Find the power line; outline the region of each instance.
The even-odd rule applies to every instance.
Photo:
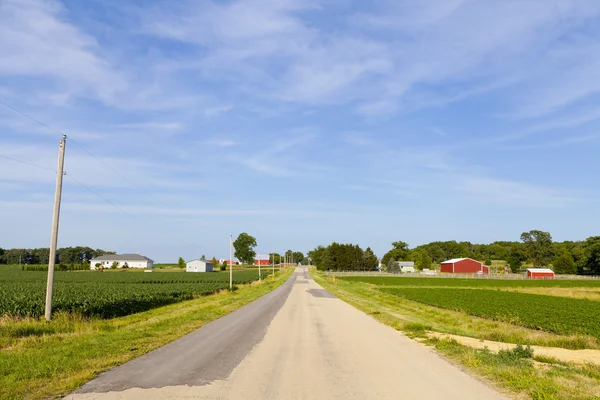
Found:
[[[119,175],[132,186],[139,190],[145,191],[155,202],[172,211],[177,211],[155,197],[148,191],[137,185],[123,174],[104,162],[91,152],[71,138],[69,141],[77,146],[100,163],[110,170]],[[65,173],[69,178],[107,203],[129,216],[139,221],[152,228],[158,228],[150,224],[149,224],[132,214],[126,211],[81,182],[76,179],[72,176]],[[66,134],[35,118],[11,106],[0,100],[0,104],[13,111],[54,132],[60,135],[62,139]],[[13,159],[16,161],[46,169],[48,168]],[[188,243],[195,247],[198,243]]]
[[[42,166],[32,163],[21,160],[4,155],[0,154],[0,157],[16,162],[32,166],[42,169],[47,170],[54,172],[56,172],[55,170],[47,167]]]
[[[95,191],[72,176],[66,173],[65,174],[66,176],[75,182],[104,201],[122,212],[139,221],[145,223],[145,222],[140,220],[139,218],[132,214],[126,211]]]
[[[137,185],[123,174],[112,167],[103,161],[76,141],[70,137],[69,141],[74,144],[107,168],[118,175],[138,190],[142,190],[149,194],[153,199],[154,201],[171,210],[173,210],[170,206],[159,200],[151,194],[146,190]],[[7,108],[25,117],[50,130],[62,136],[60,137],[66,136],[64,133],[35,118],[30,115],[15,108],[0,100],[0,104],[4,105]]]
[[[130,213],[126,211],[121,207],[117,205],[100,194],[91,188],[75,178],[71,175],[65,172],[65,176],[66,176],[82,187],[90,192],[105,202],[125,214],[132,218],[153,229],[164,234],[166,233],[161,229],[157,226],[149,223]],[[186,240],[186,243],[192,246],[196,247],[198,244]]]
[[[61,137],[65,135],[61,132],[44,123],[29,115],[7,104],[1,100],[0,99],[0,104],[1,104],[13,111],[45,127],[61,135]]]

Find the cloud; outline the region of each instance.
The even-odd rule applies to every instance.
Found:
[[[435,127],[429,127],[428,130],[440,136],[444,137],[448,135],[447,132],[439,128]]]
[[[141,130],[149,130],[172,131],[177,131],[183,129],[184,125],[178,122],[140,122],[136,123],[127,123],[116,125],[117,128],[121,128]]]
[[[222,106],[209,107],[203,110],[203,112],[205,116],[210,117],[214,117],[224,113],[233,109],[233,105],[224,105]]]
[[[567,191],[514,181],[502,180],[492,178],[478,177],[467,177],[463,178],[458,188],[466,195],[475,200],[483,202],[487,204],[497,204],[510,206],[529,207],[561,207],[579,200],[571,195],[566,195]]]
[[[215,146],[220,147],[232,147],[240,145],[241,143],[237,141],[229,139],[213,139],[201,142],[203,144]]]
[[[61,103],[70,96],[69,93],[77,92],[81,95],[95,96],[106,101],[128,87],[127,79],[112,66],[101,53],[101,48],[93,37],[83,32],[67,21],[65,8],[61,3],[51,0],[4,0],[0,6],[3,17],[0,26],[0,53],[4,54],[0,59],[0,74],[15,76],[46,76],[57,80],[64,97],[57,102]],[[50,86],[54,91],[58,86]]]

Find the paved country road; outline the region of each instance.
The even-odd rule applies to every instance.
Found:
[[[304,268],[298,268],[288,282],[268,295],[163,347],[102,374],[65,398],[102,400],[117,399],[378,399],[470,400],[501,399],[505,397],[441,358],[424,346],[409,339],[333,296],[313,281]]]

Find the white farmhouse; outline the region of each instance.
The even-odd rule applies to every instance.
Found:
[[[213,265],[211,261],[194,259],[190,261],[186,262],[186,272],[213,272]]]
[[[108,269],[112,267],[113,263],[117,262],[117,268],[123,268],[126,264],[128,268],[133,268],[146,269],[153,268],[154,261],[147,257],[137,254],[113,254],[111,255],[105,255],[90,260],[90,269],[95,270],[96,268],[96,264],[101,264],[104,269]]]

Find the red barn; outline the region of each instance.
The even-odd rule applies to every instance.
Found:
[[[445,261],[440,264],[440,272],[453,273],[470,273],[474,274],[476,273],[489,274],[489,267],[475,260],[468,258],[457,258]]]
[[[255,259],[254,264],[255,265],[259,265],[259,262],[261,266],[265,265],[269,265],[271,264],[269,259]]]
[[[552,280],[555,279],[555,275],[553,271],[551,269],[545,268],[528,268],[526,274],[527,278],[530,279],[548,279]]]

